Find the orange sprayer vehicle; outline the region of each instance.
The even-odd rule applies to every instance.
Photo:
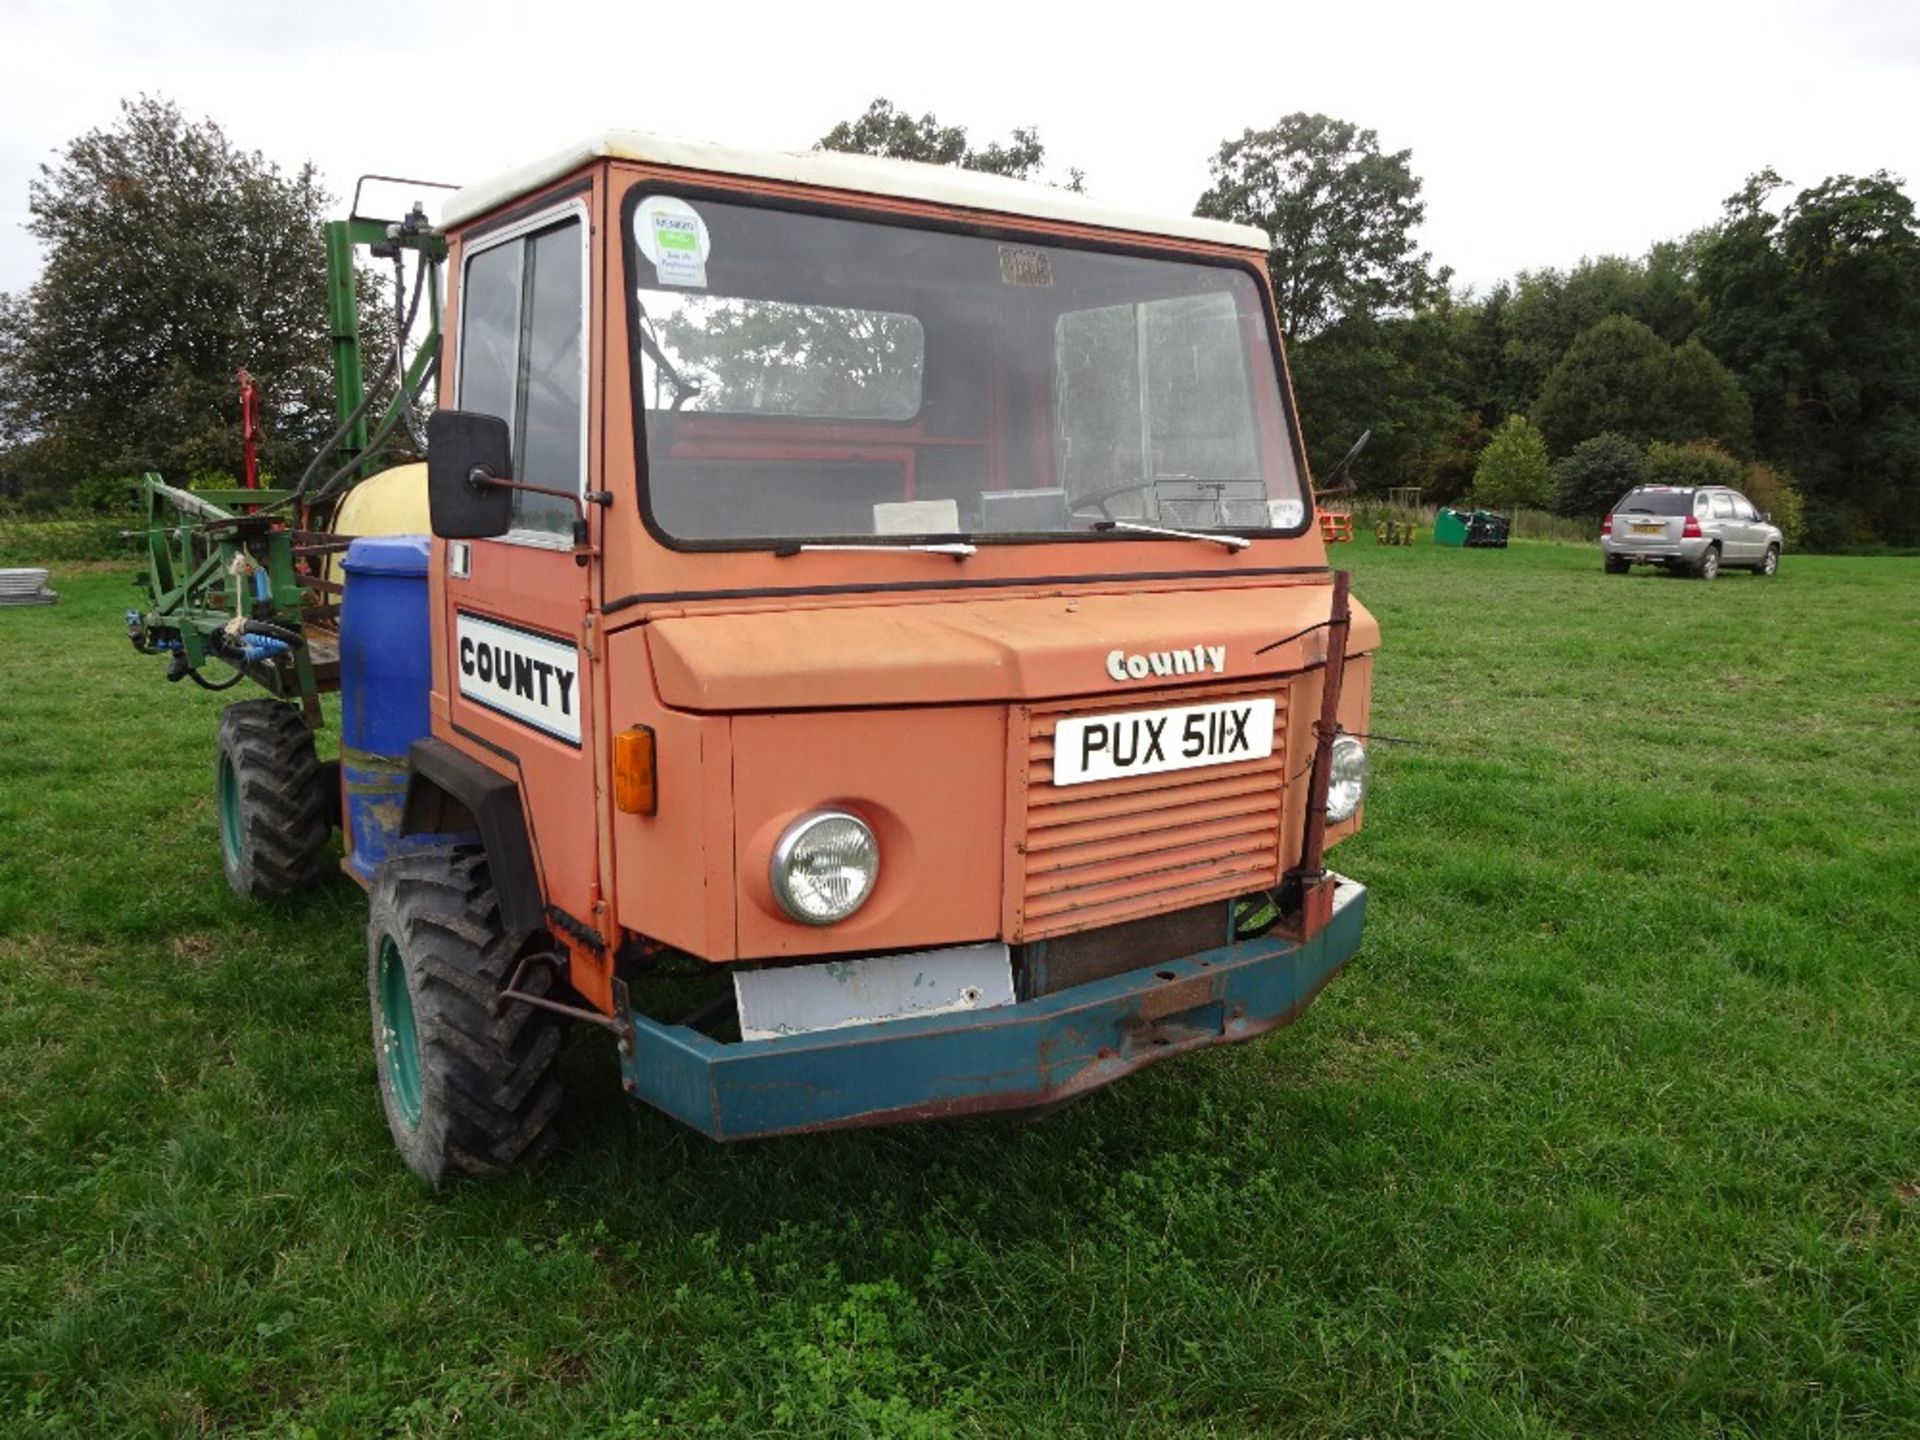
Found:
[[[374,877],[368,963],[382,1096],[400,1150],[427,1179],[508,1166],[541,1150],[559,1098],[549,1071],[563,1015],[613,1031],[628,1092],[718,1139],[1048,1106],[1180,1053],[1257,1035],[1296,1017],[1359,944],[1366,891],[1325,868],[1322,851],[1360,825],[1374,622],[1329,567],[1311,497],[1258,231],[1211,220],[1127,214],[1058,189],[916,164],[824,153],[758,153],[617,132],[453,196],[443,215],[449,277],[439,402],[429,426],[431,731],[411,745],[391,849]]]

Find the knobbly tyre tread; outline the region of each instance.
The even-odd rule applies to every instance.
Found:
[[[330,829],[323,771],[314,752],[312,733],[293,706],[274,700],[244,700],[225,707],[219,723],[215,768],[217,807],[219,754],[231,758],[241,801],[241,846],[237,862],[221,847],[223,864],[230,887],[244,898],[287,898],[319,883],[327,873],[327,848]]]
[[[379,1084],[391,1134],[409,1168],[437,1189],[456,1176],[484,1177],[536,1163],[551,1149],[564,1092],[551,1071],[562,1042],[561,1025],[553,1014],[521,1003],[495,1007],[531,937],[505,931],[484,851],[469,843],[418,848],[389,858],[376,875],[368,932],[368,982]],[[408,1128],[394,1103],[384,1054],[378,975],[381,941],[394,937],[408,974],[420,1052],[424,1102],[419,1126]],[[521,981],[528,994],[545,994],[553,984],[549,969],[535,965]]]

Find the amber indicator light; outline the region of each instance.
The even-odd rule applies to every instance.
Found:
[[[637,726],[621,731],[614,740],[614,773],[617,810],[629,814],[654,815],[657,809],[655,734],[649,727]]]

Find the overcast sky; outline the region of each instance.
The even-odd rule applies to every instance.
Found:
[[[1907,0],[1792,3],[1420,4],[991,5],[642,3],[596,6],[549,0],[431,5],[200,0],[0,0],[0,290],[22,289],[38,271],[38,248],[25,231],[28,180],[65,140],[114,120],[120,96],[163,94],[289,167],[311,157],[342,197],[362,171],[472,181],[607,127],[654,129],[741,144],[803,147],[880,95],[991,140],[1019,123],[1037,126],[1053,164],[1083,168],[1091,194],[1136,207],[1188,212],[1207,183],[1207,160],[1222,139],[1296,110],[1321,111],[1377,130],[1385,149],[1411,148],[1428,207],[1423,243],[1464,282],[1481,286],[1520,269],[1569,265],[1590,254],[1633,253],[1708,222],[1748,174],[1770,163],[1796,185],[1883,168],[1920,178],[1920,4]]]

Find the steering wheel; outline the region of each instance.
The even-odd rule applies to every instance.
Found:
[[[1138,491],[1155,491],[1157,479],[1136,478],[1118,484],[1107,486],[1077,497],[1070,504],[1069,513],[1076,516],[1087,506],[1094,506],[1107,521],[1112,522],[1117,520],[1108,507],[1108,502],[1122,495]]]

